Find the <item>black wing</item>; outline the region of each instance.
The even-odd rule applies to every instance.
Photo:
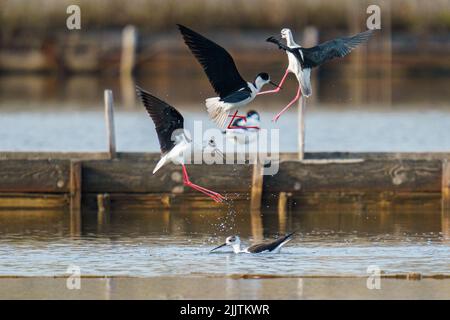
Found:
[[[222,98],[223,98],[240,89],[247,86],[247,82],[241,77],[231,56],[225,49],[215,43],[192,30],[184,26],[178,24],[179,29],[182,34],[186,44],[202,66],[206,74],[216,93]]]
[[[278,48],[283,50],[291,52],[297,59],[301,64],[303,68],[303,63],[304,63],[303,59],[299,50],[301,48],[290,48],[279,40],[272,36],[266,39],[267,42],[275,43],[274,44],[278,45]]]
[[[304,56],[304,67],[310,68],[318,66],[334,58],[339,57],[343,57],[348,54],[360,44],[367,41],[373,33],[373,30],[368,30],[349,37],[342,37],[331,40],[323,43],[314,47],[308,48],[300,48]]]
[[[251,97],[251,91],[249,90],[247,90],[243,89],[245,90],[236,91],[225,97],[221,100],[227,103],[237,103],[241,101],[243,101]]]
[[[148,113],[154,122],[160,145],[161,151],[164,154],[169,151],[174,147],[175,143],[172,138],[172,133],[178,129],[183,129],[184,120],[182,115],[173,107],[144,90],[139,87],[136,87],[137,94],[141,99]]]
[[[272,251],[278,247],[279,245],[287,240],[292,237],[292,235],[296,232],[292,232],[287,235],[279,238],[274,241],[267,243],[263,243],[254,245],[248,248],[249,253],[258,253],[266,251]]]

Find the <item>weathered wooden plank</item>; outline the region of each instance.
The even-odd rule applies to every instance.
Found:
[[[96,160],[109,159],[110,157],[108,152],[0,152],[0,161],[3,160],[87,160]]]
[[[34,193],[32,194],[8,194],[0,193],[0,209],[13,209],[17,208],[26,209],[41,209],[58,208],[62,208],[66,207],[69,203],[69,197],[63,194],[38,194]]]
[[[305,164],[297,161],[290,161],[282,162],[277,175],[265,177],[264,193],[295,192],[338,192],[342,191],[379,192],[391,191],[396,192],[435,192],[440,193],[441,187],[441,176],[442,170],[441,161],[437,160],[426,161],[414,160],[369,160],[361,162],[351,163]]]
[[[37,160],[33,161],[21,160],[0,160],[0,192],[19,193],[31,192],[44,193],[67,193],[70,189],[70,161],[60,160]]]
[[[196,191],[184,186],[182,176],[181,167],[171,164],[166,166],[153,175],[152,172],[155,165],[155,161],[147,161],[139,159],[117,159],[113,160],[87,161],[83,163],[83,188],[84,192],[95,193],[125,193],[129,192],[136,193],[172,193],[176,194],[185,193],[196,193]],[[241,165],[186,165],[191,181],[197,184],[222,193],[233,192],[237,193],[242,192],[248,193],[250,191],[251,177],[251,166]]]

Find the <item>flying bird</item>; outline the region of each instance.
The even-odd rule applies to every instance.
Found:
[[[185,165],[184,154],[192,149],[192,141],[186,135],[184,131],[184,120],[182,115],[173,107],[144,90],[139,87],[136,87],[137,94],[142,101],[144,106],[154,123],[160,146],[162,156],[153,171],[153,175],[162,167],[166,164],[171,162],[182,165],[183,179],[183,184],[202,193],[219,203],[226,199],[220,194],[197,185],[190,181]]]
[[[253,82],[248,82],[243,79],[239,73],[232,57],[224,48],[194,31],[178,23],[178,27],[183,37],[185,43],[201,65],[215,91],[220,96],[206,99],[206,104],[207,110],[211,118],[220,128],[224,127],[228,118],[232,117],[226,129],[235,129],[242,128],[233,126],[235,118],[245,118],[241,116],[237,116],[238,108],[248,104],[253,100],[265,84],[269,83],[277,87],[279,86],[271,81],[269,75],[264,72],[258,74]],[[236,110],[234,115],[230,115],[232,110]]]
[[[220,248],[227,246],[231,246],[234,253],[238,254],[239,253],[259,253],[268,252],[279,253],[281,249],[285,244],[291,240],[295,232],[290,233],[273,241],[261,243],[253,245],[244,249],[241,248],[241,242],[239,236],[231,236],[227,237],[225,243],[210,250],[212,252]]]
[[[294,99],[273,118],[273,121],[277,121],[280,116],[302,95],[306,97],[310,96],[312,92],[310,79],[311,69],[317,67],[330,60],[339,57],[344,57],[359,45],[369,40],[374,30],[368,30],[349,37],[342,37],[331,40],[310,48],[305,48],[294,42],[292,33],[290,29],[285,28],[281,30],[281,38],[286,39],[286,45],[274,37],[269,37],[266,41],[273,43],[286,52],[288,57],[288,67],[277,89],[257,93],[261,94],[277,93],[280,89],[289,73],[293,73],[296,77],[299,83],[297,93]]]

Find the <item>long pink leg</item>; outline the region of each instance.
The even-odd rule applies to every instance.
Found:
[[[208,196],[217,202],[224,202],[222,201],[226,198],[225,197],[215,192],[202,187],[192,183],[189,179],[185,165],[182,165],[183,175],[183,181],[185,185],[194,189]]]
[[[297,92],[297,93],[294,99],[284,108],[271,120],[275,122],[279,119],[279,118],[294,102],[298,100],[301,94],[301,89],[299,85]]]
[[[237,115],[238,111],[236,109],[236,112],[231,116],[232,115],[228,116],[232,118],[230,122],[227,127],[227,129],[240,129],[244,128],[253,129],[259,129],[259,127],[255,126],[236,126],[232,125],[234,121],[234,119],[239,118],[246,120],[246,117],[244,116],[239,116]]]
[[[282,86],[285,80],[288,75],[289,71],[287,69],[277,88],[272,90],[265,91],[257,93],[257,95],[269,94],[273,93],[277,93],[281,90],[281,86]]]

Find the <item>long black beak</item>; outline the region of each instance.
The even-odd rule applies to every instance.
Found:
[[[212,250],[209,251],[212,252],[216,250],[225,246],[226,246],[226,243],[225,243],[221,245],[212,249]]]
[[[282,89],[279,85],[271,81],[269,81],[269,83],[276,87],[280,89]]]

